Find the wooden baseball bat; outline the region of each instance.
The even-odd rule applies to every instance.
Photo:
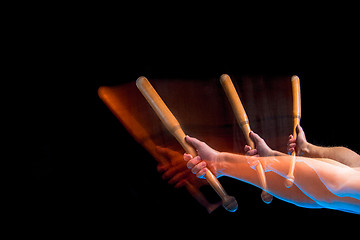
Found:
[[[169,132],[174,136],[184,149],[188,153],[194,157],[198,154],[195,149],[185,141],[185,134],[176,118],[171,112],[164,102],[150,83],[146,78],[142,76],[137,79],[136,84],[138,88],[162,122]],[[206,179],[210,185],[217,193],[221,197],[223,206],[227,211],[234,212],[237,210],[238,206],[236,199],[232,196],[227,195],[224,189],[218,180],[211,171],[207,171],[205,175]]]
[[[169,161],[163,154],[159,153],[156,149],[157,146],[149,134],[150,134],[142,125],[139,121],[139,119],[134,116],[131,111],[124,102],[116,98],[117,94],[123,95],[121,99],[126,98],[126,95],[131,95],[132,91],[132,87],[128,88],[124,86],[125,92],[122,91],[124,90],[116,91],[116,95],[114,92],[115,88],[107,86],[101,86],[98,90],[98,94],[105,104],[119,120],[126,128],[136,141],[144,147],[154,158],[157,162],[163,165],[167,165]],[[200,188],[195,186],[191,181],[185,180],[184,185],[187,190],[201,205],[205,207],[209,214],[221,205],[221,201],[214,203],[210,203],[199,189]]]
[[[300,85],[300,81],[298,76],[294,75],[291,79],[292,88],[293,104],[293,137],[295,138],[297,137],[296,126],[300,123],[301,115],[301,104]],[[290,165],[289,172],[285,181],[285,185],[288,189],[289,188],[293,185],[294,181],[294,174],[296,159],[296,154],[295,150],[291,153],[292,159]]]
[[[253,142],[249,136],[250,131],[251,131],[248,118],[244,108],[234,86],[230,78],[227,74],[223,74],[220,78],[221,84],[226,94],[231,105],[237,121],[244,134],[247,144],[254,150],[255,146]],[[273,196],[267,192],[267,185],[266,180],[265,173],[262,166],[260,162],[256,165],[256,170],[261,186],[263,189],[261,197],[264,202],[268,204],[273,200]]]

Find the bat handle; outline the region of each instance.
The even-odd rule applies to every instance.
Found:
[[[294,158],[296,158],[294,152],[291,154],[292,158],[292,159],[290,163],[290,169],[288,175],[286,176],[285,185],[288,189],[289,188],[293,185],[295,178],[293,173],[294,173],[296,159]]]
[[[286,187],[289,188],[293,185],[295,179],[294,174],[296,159],[296,151],[294,150],[291,154],[291,159],[289,171],[286,177],[285,184]],[[300,119],[298,116],[294,116],[294,123],[293,136],[296,140],[297,136],[296,128],[299,123],[300,123]]]
[[[260,162],[256,165],[256,170],[258,177],[258,178],[260,181],[260,185],[263,189],[262,194],[261,192],[261,197],[264,203],[268,204],[272,202],[273,198],[273,197],[270,193],[266,192],[268,191],[267,182],[265,176],[265,172]],[[240,126],[243,132],[246,139],[247,144],[253,149],[255,148],[255,144],[254,143],[251,139],[249,135],[249,134],[251,130],[249,124],[250,123],[247,123]]]
[[[224,189],[218,180],[211,171],[207,171],[205,175],[206,180],[207,180],[210,185],[217,193],[221,198],[222,200],[222,204],[225,209],[230,212],[234,212],[237,210],[238,206],[238,204],[235,198],[236,197],[230,196],[226,193]]]

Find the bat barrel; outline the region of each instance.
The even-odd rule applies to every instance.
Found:
[[[300,84],[300,80],[298,76],[294,75],[291,79],[292,90],[293,100],[293,117],[294,119],[298,119],[299,122],[301,118],[301,105]],[[296,125],[293,126],[296,127]]]
[[[244,108],[234,86],[229,75],[223,74],[220,78],[220,82],[225,92],[232,107],[233,111],[238,123],[244,134],[247,143],[252,149],[256,148],[254,143],[249,136],[250,131],[251,131],[248,118]],[[259,163],[256,167],[256,172],[257,172],[261,187],[265,190],[261,193],[262,200],[266,203],[270,203],[273,198],[271,194],[267,193],[267,185],[266,180],[265,173],[261,164]]]
[[[240,99],[232,82],[230,77],[226,74],[222,74],[220,78],[220,82],[231,105],[236,119],[238,123],[238,124],[242,130],[247,143],[251,148],[255,148],[253,141],[250,139],[249,134],[251,130],[250,127],[248,118],[244,108]]]

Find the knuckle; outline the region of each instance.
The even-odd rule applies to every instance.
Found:
[[[186,167],[190,169],[193,168],[193,165],[191,161],[188,161],[186,165],[188,166]]]
[[[206,172],[205,169],[203,169],[199,171],[196,175],[198,178],[204,178]]]

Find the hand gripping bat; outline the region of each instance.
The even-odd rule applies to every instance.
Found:
[[[296,128],[299,123],[300,123],[301,115],[301,103],[300,86],[300,82],[299,77],[294,75],[291,79],[292,88],[293,102],[293,137],[296,138],[297,136]],[[290,165],[289,172],[285,181],[285,185],[288,189],[289,188],[293,185],[294,181],[294,174],[296,159],[296,154],[294,150],[291,154],[292,157]]]
[[[249,136],[250,131],[251,131],[248,118],[240,99],[232,82],[230,78],[227,74],[223,74],[220,78],[220,82],[226,94],[231,105],[236,118],[239,125],[242,130],[244,135],[247,143],[253,150],[255,146],[253,142]],[[263,189],[261,197],[264,202],[268,204],[273,200],[273,196],[267,192],[267,185],[266,180],[265,173],[262,166],[260,162],[256,166],[256,171],[258,175],[259,181],[260,179],[260,184]]]
[[[136,84],[138,88],[162,122],[167,129],[177,140],[187,153],[191,154],[194,158],[197,154],[195,149],[185,141],[185,134],[176,118],[171,112],[164,102],[150,83],[146,78],[142,76],[137,79]],[[238,206],[236,199],[232,196],[227,195],[224,189],[218,180],[211,171],[207,171],[205,175],[206,179],[210,185],[217,193],[221,197],[223,206],[227,211],[233,212],[237,210]]]

